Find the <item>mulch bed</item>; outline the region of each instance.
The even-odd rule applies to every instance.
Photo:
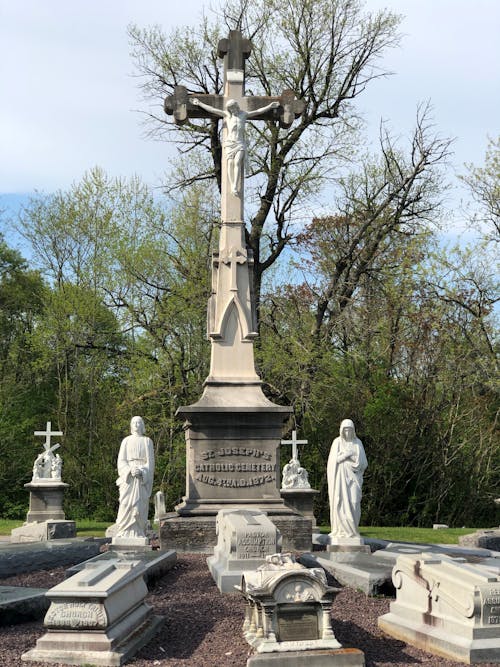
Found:
[[[206,565],[206,556],[197,554],[179,554],[177,564],[162,578],[156,582],[147,599],[157,614],[165,617],[165,624],[155,638],[127,664],[136,667],[244,667],[251,650],[241,633],[244,611],[244,601],[238,594],[222,595],[214,584]],[[361,593],[345,588],[336,598],[333,609],[333,627],[335,635],[343,646],[357,648],[365,653],[366,667],[395,667],[399,665],[437,667],[456,667],[463,664],[434,656],[385,635],[377,628],[377,618],[388,611],[390,598],[369,598]],[[21,661],[20,655],[34,646],[37,638],[44,634],[43,625],[41,621],[0,627],[0,667],[11,667],[31,664]],[[0,585],[15,585],[44,588],[52,587],[64,579],[64,567],[52,570],[30,573],[1,580]],[[493,663],[483,663],[483,667],[499,667]],[[49,665],[49,663],[31,663],[38,665]]]

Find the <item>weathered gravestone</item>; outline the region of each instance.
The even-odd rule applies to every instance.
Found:
[[[291,554],[275,554],[267,557],[266,562],[255,571],[243,573],[239,589],[245,598],[246,604],[243,632],[247,641],[258,653],[247,662],[248,667],[263,667],[274,664],[301,667],[305,664],[315,667],[322,665],[364,665],[364,654],[357,649],[342,649],[333,632],[331,622],[332,603],[339,589],[328,586],[325,574],[321,568],[307,569],[296,562]],[[276,654],[286,654],[279,663],[275,662]]]
[[[500,662],[500,576],[485,568],[466,563],[464,559],[454,559],[437,554],[400,555],[393,571],[393,582],[396,589],[396,601],[390,605],[390,612],[378,619],[379,627],[388,634],[430,652],[467,663]]]
[[[144,576],[144,565],[138,561],[125,562],[109,561],[104,563],[90,564],[73,576],[49,590],[47,596],[51,603],[44,620],[47,631],[37,642],[35,648],[22,655],[22,660],[59,663],[79,665],[86,664],[113,666],[122,664],[151,639],[162,623],[162,618],[153,615],[152,608],[144,602],[147,592]]]
[[[213,556],[206,559],[209,569],[220,591],[226,593],[233,593],[235,585],[240,583],[242,572],[256,568],[264,563],[268,555],[275,554],[281,547],[281,536],[276,527],[264,513],[253,510],[233,510],[225,509],[218,512],[216,523],[216,529],[218,540]]]
[[[303,550],[311,547],[311,522],[288,507],[280,496],[279,450],[283,424],[292,412],[292,408],[274,404],[263,395],[261,380],[255,370],[253,343],[257,333],[254,298],[252,288],[252,253],[245,240],[244,197],[245,124],[248,119],[273,121],[287,128],[302,113],[303,105],[290,90],[277,97],[245,96],[245,61],[251,53],[251,43],[235,30],[219,42],[218,53],[224,60],[224,95],[193,95],[181,86],[176,86],[174,95],[165,100],[165,110],[180,124],[192,118],[218,118],[223,119],[221,217],[219,251],[212,256],[212,292],[208,308],[208,334],[211,344],[211,365],[202,396],[195,404],[178,408],[178,415],[185,420],[186,456],[186,492],[182,502],[176,507],[177,517],[163,519],[160,532],[160,542],[179,551],[188,550],[207,551],[216,544],[215,516],[223,508],[257,509],[267,512],[282,534],[285,548]]]
[[[30,502],[26,521],[24,525],[11,531],[11,542],[32,542],[76,537],[76,522],[66,520],[63,508],[63,494],[68,485],[62,482],[62,460],[59,454],[53,454],[60,447],[59,443],[51,444],[51,437],[64,435],[61,431],[51,431],[51,421],[48,421],[45,431],[35,431],[34,436],[45,436],[44,451],[34,460],[32,481],[24,485],[30,492]]]

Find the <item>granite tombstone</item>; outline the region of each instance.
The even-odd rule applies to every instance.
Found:
[[[216,528],[218,539],[213,555],[207,559],[207,564],[216,584],[221,592],[228,593],[234,592],[234,586],[240,582],[241,574],[244,570],[254,569],[263,564],[269,554],[275,554],[281,546],[281,537],[278,530],[265,514],[256,510],[236,510],[224,509],[219,511],[216,521]]]
[[[278,653],[284,654],[281,664],[301,666],[307,664],[313,667],[321,665],[356,665],[360,667],[364,666],[364,657],[361,651],[354,649],[343,650],[332,630],[331,615],[333,600],[340,589],[328,586],[324,571],[320,568],[308,569],[296,562],[292,554],[274,554],[267,557],[266,562],[254,571],[243,572],[239,589],[245,598],[246,604],[243,632],[247,641],[258,654],[248,660],[248,667],[277,664],[265,657]]]

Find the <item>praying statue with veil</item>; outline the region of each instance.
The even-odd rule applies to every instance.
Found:
[[[367,467],[367,460],[361,440],[356,436],[354,424],[351,419],[346,419],[341,422],[339,437],[335,438],[331,447],[327,467],[328,489],[330,508],[331,538],[342,540],[359,539],[359,524],[360,520],[363,477],[364,472]]]

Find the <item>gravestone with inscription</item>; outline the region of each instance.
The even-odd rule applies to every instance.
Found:
[[[52,444],[51,440],[52,436],[63,436],[62,431],[53,431],[50,420],[46,425],[46,431],[35,431],[34,436],[43,436],[45,439],[43,452],[37,456],[33,465],[32,481],[24,485],[30,492],[29,510],[24,525],[11,531],[11,541],[16,543],[23,542],[33,542],[76,537],[76,525],[74,521],[66,520],[63,508],[63,496],[68,484],[62,482],[62,460],[59,453],[53,453],[60,447],[59,443]]]
[[[216,529],[218,540],[213,555],[207,559],[209,569],[220,591],[224,593],[234,593],[234,586],[240,582],[242,571],[255,569],[264,563],[267,555],[276,553],[281,548],[281,536],[275,526],[265,514],[255,510],[236,510],[224,509],[219,511],[216,521]]]
[[[139,561],[128,561],[112,560],[98,563],[89,563],[78,573],[49,590],[47,596],[51,603],[44,620],[47,631],[37,642],[35,648],[22,655],[22,660],[71,664],[120,665],[148,642],[161,625],[163,619],[153,615],[152,608],[144,602],[148,591],[144,580],[145,566]]]
[[[460,558],[456,559],[439,554],[424,553],[398,556],[393,572],[393,582],[396,589],[396,601],[390,604],[390,612],[378,618],[379,627],[388,634],[427,651],[453,659],[469,663],[491,662],[496,663],[500,661],[500,575],[486,568],[471,564]]]
[[[305,550],[311,542],[311,522],[287,507],[280,494],[279,448],[284,424],[292,412],[291,407],[274,404],[262,392],[262,382],[255,369],[253,345],[257,332],[253,286],[252,250],[247,246],[244,218],[244,168],[246,148],[245,124],[251,120],[265,120],[287,128],[302,112],[304,104],[288,89],[277,97],[245,95],[245,61],[251,54],[251,43],[235,29],[218,44],[218,56],[224,59],[224,95],[191,94],[182,86],[176,86],[173,95],[165,99],[165,110],[177,124],[199,118],[222,119],[221,196],[221,221],[219,247],[212,260],[212,291],[208,307],[208,337],[211,343],[211,365],[201,398],[195,404],[178,408],[178,414],[185,422],[186,452],[186,494],[176,509],[177,515],[161,521],[160,542],[179,551],[191,550],[206,551],[215,545],[215,516],[223,508],[257,509],[267,512],[273,521],[277,520],[287,548]]]
[[[321,665],[355,665],[359,667],[364,666],[364,654],[357,649],[343,649],[333,633],[331,622],[332,603],[340,589],[328,586],[323,568],[308,569],[297,563],[291,554],[275,554],[267,557],[266,562],[255,571],[243,572],[239,589],[245,598],[246,604],[243,632],[247,641],[256,650],[257,655],[250,658],[247,663],[248,667],[276,664],[307,665],[314,667]],[[272,654],[287,654],[280,662],[273,661]]]

